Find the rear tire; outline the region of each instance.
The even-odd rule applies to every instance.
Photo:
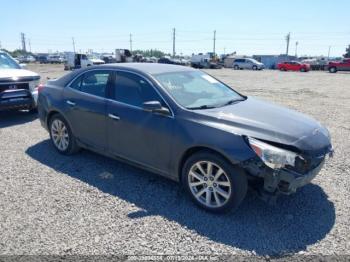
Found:
[[[187,192],[195,203],[202,208],[213,213],[221,213],[236,210],[245,197],[247,192],[247,178],[245,173],[241,168],[234,166],[221,156],[209,151],[201,151],[189,157],[186,161],[182,169],[182,183],[186,189]],[[202,168],[198,168],[199,165]]]
[[[78,144],[77,146],[76,140],[72,132],[70,127],[67,122],[61,115],[57,114],[56,114],[51,117],[51,118],[49,122],[49,130],[51,141],[54,146],[59,153],[66,155],[70,155],[75,153],[80,150],[79,149]]]
[[[301,72],[306,72],[305,68],[301,68],[300,71]]]
[[[238,65],[234,65],[234,70],[239,70],[239,66]]]

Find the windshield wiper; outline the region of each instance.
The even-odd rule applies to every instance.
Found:
[[[192,110],[203,109],[210,109],[217,108],[215,106],[207,105],[201,105],[203,106],[193,107],[188,107],[186,108]]]
[[[230,105],[234,103],[239,102],[246,100],[245,98],[240,98],[238,99],[233,99],[228,101],[222,105],[220,106],[225,106]]]

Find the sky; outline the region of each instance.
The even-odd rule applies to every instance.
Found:
[[[288,1],[274,0],[155,0],[29,0],[0,0],[0,40],[2,48],[13,50],[21,47],[20,32],[26,33],[27,49],[36,52],[73,51],[72,36],[74,38],[77,51],[86,52],[89,48],[96,52],[111,52],[117,48],[130,48],[130,34],[132,34],[132,49],[158,49],[172,54],[172,42],[173,28],[175,28],[175,44],[176,54],[190,55],[194,53],[213,51],[214,30],[216,30],[216,52],[220,54],[236,52],[241,55],[266,54],[281,54],[286,52],[286,35],[290,32],[290,41],[289,54],[308,55],[327,55],[330,46],[330,56],[340,56],[345,53],[346,46],[350,44],[350,23],[349,16],[350,0],[292,0]]]

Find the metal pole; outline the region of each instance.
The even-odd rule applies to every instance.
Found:
[[[173,57],[175,57],[175,40],[176,30],[177,29],[173,28]]]
[[[215,52],[216,50],[215,51],[216,47],[215,49],[216,45],[215,47],[216,43],[216,30],[214,30],[213,46],[213,56],[215,56]]]
[[[130,34],[130,51],[132,51],[132,34]]]
[[[328,61],[330,57],[330,55],[331,45],[330,47],[329,45],[328,52]]]
[[[286,37],[287,46],[286,49],[286,54],[288,57],[289,49],[290,36],[290,32],[289,32]]]
[[[295,50],[295,57],[297,57],[297,51],[298,45],[298,41],[296,41],[295,44],[296,45]]]
[[[73,48],[74,53],[76,53],[75,42],[74,36],[73,38],[72,36]]]

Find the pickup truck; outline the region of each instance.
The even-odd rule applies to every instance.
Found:
[[[23,69],[7,52],[0,51],[0,111],[5,110],[19,110],[26,109],[35,112],[37,107],[38,87],[40,76],[37,74],[28,70]]]
[[[332,73],[336,73],[338,71],[350,71],[350,58],[346,58],[341,61],[333,61],[329,62],[328,67],[329,72]]]

